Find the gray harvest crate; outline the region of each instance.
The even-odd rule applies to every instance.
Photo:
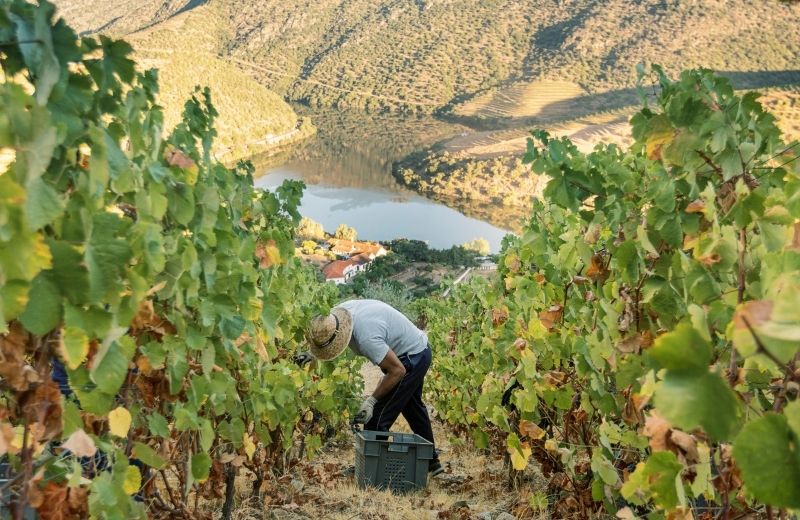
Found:
[[[415,434],[406,433],[359,431],[356,435],[356,481],[361,488],[370,486],[402,493],[425,487],[427,480],[429,462],[433,458],[434,448],[430,442]]]

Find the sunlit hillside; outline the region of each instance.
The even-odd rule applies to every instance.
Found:
[[[213,24],[222,37],[218,53],[265,85],[290,98],[315,104],[369,108],[388,107],[430,112],[445,106],[457,106],[463,102],[485,105],[498,96],[528,108],[540,105],[550,97],[529,99],[538,82],[567,82],[570,86],[556,98],[565,103],[571,97],[629,89],[634,83],[637,62],[662,63],[670,74],[695,65],[733,73],[741,87],[763,87],[800,82],[800,23],[800,3],[775,0],[752,2],[746,0],[687,2],[675,0],[612,0],[601,2],[585,0],[355,0],[344,2],[329,0],[238,0],[121,2],[114,0],[58,0],[68,18],[84,30],[106,29],[120,35],[163,23],[176,13],[215,11]],[[198,43],[193,35],[175,33],[170,39],[168,48],[194,48]]]
[[[573,82],[583,92],[594,93],[633,87],[637,62],[661,62],[671,73],[693,65],[747,74],[741,79],[756,83],[785,83],[779,72],[797,69],[800,52],[800,4],[787,2],[711,1],[696,2],[611,0],[606,2],[538,0],[523,2],[516,0],[399,0],[356,0],[349,2],[280,0],[219,0],[228,6],[233,33],[227,51],[236,58],[260,67],[251,69],[266,83],[296,98],[314,103],[365,106],[399,103],[421,110],[466,100],[490,88],[541,79]]]
[[[82,30],[95,30],[99,27],[91,21],[105,21],[100,25],[112,34],[125,34],[125,38],[134,46],[138,65],[144,68],[158,68],[161,86],[159,102],[164,106],[167,128],[179,122],[184,102],[198,85],[210,87],[215,105],[219,113],[217,124],[218,138],[215,143],[215,151],[220,158],[228,161],[263,152],[296,141],[312,132],[313,128],[309,121],[301,120],[281,97],[268,89],[219,54],[220,49],[228,34],[219,5],[209,4],[193,7],[200,2],[164,2],[160,9],[156,9],[156,2],[146,3],[134,8],[128,3],[111,4],[107,10],[88,11],[90,4],[101,5],[106,2],[60,0],[56,3],[63,8],[61,14],[74,23]],[[87,12],[104,12],[110,19],[88,16]],[[125,28],[142,28],[126,34]]]

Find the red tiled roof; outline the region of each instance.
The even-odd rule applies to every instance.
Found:
[[[382,247],[380,244],[374,244],[363,242],[358,242],[341,239],[331,239],[327,241],[333,249],[339,250],[348,253],[353,252],[362,253],[377,254]]]
[[[354,264],[362,265],[373,261],[367,253],[360,253],[347,260]]]
[[[346,269],[351,266],[357,266],[370,263],[373,260],[366,254],[362,253],[345,260],[335,260],[325,265],[322,269],[323,274],[325,275],[326,279],[340,278],[344,278]]]
[[[339,278],[343,278],[345,269],[352,264],[347,260],[335,260],[325,265],[322,269],[322,271],[326,279]]]

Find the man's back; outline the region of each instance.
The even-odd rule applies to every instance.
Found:
[[[353,332],[349,347],[356,353],[366,357],[377,365],[382,361],[389,349],[393,350],[398,357],[407,354],[413,354],[423,351],[427,345],[427,338],[425,333],[417,328],[407,317],[389,305],[378,300],[350,300],[339,305],[349,311],[353,318]]]

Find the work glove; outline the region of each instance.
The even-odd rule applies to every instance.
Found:
[[[365,424],[369,422],[372,417],[375,404],[378,402],[373,396],[368,396],[363,402],[361,406],[353,419],[353,423],[358,424]]]
[[[305,351],[298,354],[294,356],[293,360],[298,366],[302,367],[312,362],[314,359],[313,355],[309,351]]]

